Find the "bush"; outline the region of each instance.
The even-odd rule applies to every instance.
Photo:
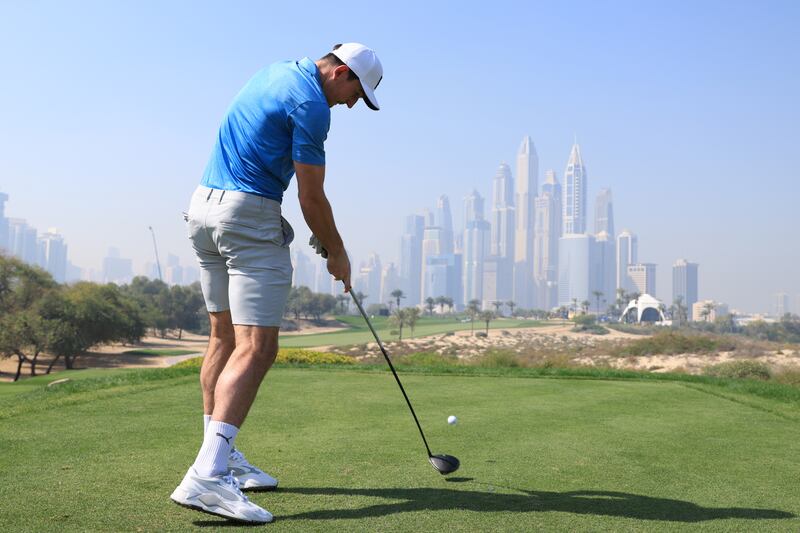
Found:
[[[355,364],[355,361],[349,357],[337,354],[326,352],[318,352],[302,349],[286,348],[288,349],[279,349],[278,355],[276,359],[276,363],[314,365],[339,364]],[[175,368],[201,368],[203,357],[197,357],[186,360],[174,365]]]
[[[445,366],[453,366],[459,363],[457,357],[450,355],[439,354],[434,352],[417,352],[398,358],[397,364],[400,366],[404,365],[409,366],[426,366],[430,367]]]
[[[475,366],[486,368],[503,368],[518,367],[522,366],[521,362],[517,355],[509,351],[498,350],[487,352],[484,356],[474,361]]]
[[[686,353],[707,353],[719,351],[730,351],[735,350],[736,346],[732,341],[698,334],[686,335],[669,330],[658,333],[648,338],[638,339],[619,348],[615,353],[620,356],[636,356],[665,354],[670,355]]]
[[[704,372],[707,375],[724,378],[769,380],[772,376],[772,372],[766,364],[752,360],[741,360],[739,361],[730,361],[707,367]]]

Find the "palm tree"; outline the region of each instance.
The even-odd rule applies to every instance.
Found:
[[[708,322],[709,321],[709,317],[714,310],[715,310],[715,306],[714,303],[709,301],[704,304],[701,313],[702,318],[703,317],[704,321]]]
[[[395,326],[399,328],[399,342],[402,342],[402,336],[403,328],[407,323],[408,309],[397,308],[390,318],[390,323]]]
[[[597,302],[597,306],[596,309],[598,316],[600,313],[600,297],[604,295],[603,291],[595,290],[591,292],[595,297]]]
[[[514,315],[514,308],[516,307],[516,303],[514,301],[510,300],[505,303],[509,308],[510,310],[510,316],[513,317]]]
[[[406,318],[406,322],[411,330],[411,336],[413,336],[415,326],[420,316],[420,309],[416,307],[412,307],[407,309]]]
[[[356,297],[363,307],[364,306],[366,309],[366,305],[365,307],[364,302],[368,297],[369,296],[360,291],[355,292]]]
[[[454,302],[453,298],[449,297],[445,297],[445,305],[447,305],[450,314],[451,313],[452,315],[453,305],[454,307]]]
[[[480,311],[480,300],[474,299],[468,302],[467,310],[467,314],[470,319],[471,323],[471,334],[474,334],[474,321]]]
[[[503,301],[492,301],[491,304],[495,309],[495,315],[499,316],[503,313],[501,313],[501,309],[503,305]]]
[[[486,323],[486,333],[488,336],[489,322],[495,318],[495,314],[491,311],[484,311],[480,313],[480,319]]]
[[[574,315],[575,314],[577,313],[578,303],[578,299],[576,298],[572,298],[572,303],[570,308]]]
[[[590,302],[587,300],[585,300],[581,302],[581,307],[583,314],[587,314],[589,310],[590,306]]]
[[[400,300],[401,298],[405,298],[405,295],[402,290],[398,289],[397,289],[393,291],[389,294],[396,300],[398,310],[400,307]]]
[[[340,306],[342,314],[346,314],[349,309],[349,305],[350,297],[343,294],[338,294],[336,297],[337,304]]]
[[[435,298],[435,301],[438,306],[439,304],[440,310],[440,314],[443,314],[444,307],[446,304],[446,297],[442,296],[439,296]]]
[[[431,297],[427,297],[425,300],[425,304],[430,316],[432,316],[433,309],[436,304],[436,303],[435,299]]]

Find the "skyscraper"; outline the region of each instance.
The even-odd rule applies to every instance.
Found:
[[[440,290],[447,285],[446,280],[439,279],[444,273],[436,271],[437,280],[436,284],[432,284],[428,278],[430,277],[429,268],[433,263],[433,258],[438,257],[442,255],[442,229],[437,226],[431,226],[424,229],[421,254],[421,276],[420,303],[429,297],[436,297],[444,293],[435,294],[431,292],[436,286],[436,290]]]
[[[617,256],[616,267],[616,288],[625,290],[627,293],[632,291],[631,283],[628,278],[627,269],[628,265],[638,263],[638,240],[636,236],[627,230],[623,230],[617,237],[617,241],[616,252]]]
[[[8,219],[9,235],[9,249],[12,254],[24,262],[34,265],[38,264],[37,232],[35,228],[28,226],[26,220],[15,218]]]
[[[592,259],[593,249],[595,245],[593,236],[585,234],[564,234],[559,240],[558,304],[562,306],[570,307],[574,305],[580,306],[583,301],[591,301],[592,279]]]
[[[555,171],[549,169],[545,174],[545,181],[542,187],[542,193],[535,199],[535,210],[533,266],[533,270],[536,287],[536,298],[535,307],[543,309],[550,309],[558,305],[557,289],[558,269],[558,241],[561,236],[562,218],[561,202],[562,198],[561,187],[556,178]]]
[[[538,189],[538,155],[530,136],[525,136],[522,141],[517,156],[517,173],[515,181],[515,191],[516,195],[515,212],[516,223],[515,227],[513,300],[521,307],[530,307],[534,304],[533,261],[533,245],[535,197]]]
[[[387,304],[392,301],[395,299],[390,295],[393,291],[399,288],[399,278],[397,270],[394,263],[390,263],[383,268],[381,275],[380,303]]]
[[[680,297],[683,305],[687,308],[688,316],[688,320],[693,320],[692,312],[693,304],[698,301],[698,263],[688,263],[685,259],[678,259],[673,266],[672,299],[674,305]]]
[[[66,276],[67,254],[67,247],[62,236],[58,232],[56,228],[51,228],[40,237],[39,241],[42,252],[42,265],[53,277],[57,282],[61,283],[65,282]]]
[[[132,260],[128,258],[122,258],[118,249],[114,247],[109,247],[106,257],[103,258],[102,267],[102,281],[105,283],[114,283],[123,284],[127,283],[131,280],[133,275],[132,264]],[[171,257],[178,259],[170,254]],[[172,260],[169,265],[172,266]]]
[[[491,248],[490,252],[492,256],[507,258],[513,261],[514,239],[514,217],[513,184],[509,166],[505,163],[501,163],[493,180],[492,214],[491,233]],[[470,213],[466,213],[465,221],[470,219]]]
[[[440,238],[441,240],[441,254],[453,254],[453,227],[452,216],[448,197],[442,194],[437,201],[436,218],[436,224],[441,230]]]
[[[313,290],[315,283],[315,269],[310,260],[308,255],[303,252],[299,246],[293,248],[293,273],[292,286],[297,287],[304,286]]]
[[[463,271],[463,288],[464,292],[463,301],[468,302],[474,299],[483,300],[483,286],[484,262],[488,258],[490,250],[490,225],[484,218],[483,199],[477,191],[473,191],[470,195],[465,198],[465,211],[469,217],[466,221],[466,226],[464,234]]]
[[[603,231],[607,232],[609,236],[613,239],[615,235],[614,228],[613,205],[612,194],[611,190],[607,188],[603,188],[598,193],[595,204],[595,226],[594,233],[598,234]]]
[[[593,274],[594,278],[591,290],[592,296],[591,300],[592,306],[598,313],[602,313],[607,307],[603,302],[607,304],[615,302],[616,296],[615,292],[616,284],[616,265],[615,242],[612,236],[605,231],[600,231],[595,237],[595,244],[593,256]],[[598,296],[595,292],[601,293],[598,300]]]
[[[408,215],[405,220],[404,232],[401,238],[400,255],[400,269],[401,288],[406,296],[406,303],[413,306],[421,303],[420,295],[422,280],[422,245],[425,224],[423,215]]]
[[[640,294],[647,294],[656,298],[656,265],[652,263],[636,263],[628,265],[627,270],[628,277],[630,281],[632,290]]]
[[[578,234],[586,232],[587,190],[587,173],[581,157],[579,145],[576,143],[572,146],[564,177],[563,225],[563,234]]]
[[[775,296],[775,313],[776,317],[781,318],[787,313],[791,312],[790,306],[789,295],[786,293],[777,293]]]

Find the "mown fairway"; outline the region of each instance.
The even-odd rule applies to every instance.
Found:
[[[726,392],[709,385],[663,382],[539,378],[441,376],[410,373],[402,376],[434,450],[459,456],[463,469],[446,479],[429,467],[417,431],[390,374],[341,370],[280,368],[272,370],[237,442],[251,460],[280,478],[280,490],[251,497],[275,514],[278,520],[265,528],[279,531],[800,531],[800,465],[800,418],[795,405]],[[197,453],[202,425],[197,376],[176,374],[175,378],[80,392],[18,395],[25,407],[8,411],[11,393],[2,394],[0,406],[0,531],[182,531],[226,526],[223,520],[177,507],[167,498]],[[453,413],[460,423],[452,428],[444,420]]]
[[[280,343],[281,347],[341,346],[375,341],[362,317],[358,316],[336,316],[337,320],[346,323],[351,327],[336,332],[316,334],[302,335],[280,336]],[[459,319],[434,317],[421,317],[415,327],[413,335],[409,327],[403,327],[403,338],[415,338],[455,331],[470,330],[472,326],[469,322],[463,322]],[[397,327],[392,325],[388,318],[376,316],[370,319],[382,340],[386,342],[397,340],[397,335],[391,335],[389,331],[396,331]],[[490,322],[490,329],[504,329],[541,326],[542,322],[514,319],[497,319]],[[485,322],[476,320],[474,324],[475,331],[485,331]]]

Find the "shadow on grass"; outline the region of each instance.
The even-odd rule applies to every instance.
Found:
[[[635,519],[693,523],[719,519],[785,519],[794,517],[793,513],[768,509],[703,507],[692,502],[619,492],[590,490],[563,492],[531,491],[514,489],[522,494],[504,494],[495,492],[497,486],[476,482],[487,487],[487,491],[479,491],[427,488],[395,488],[371,489],[319,487],[297,488],[283,488],[281,492],[309,495],[374,497],[401,501],[372,505],[356,509],[348,508],[310,511],[279,517],[280,520],[314,520],[367,518],[414,511],[459,510],[483,512],[538,512],[555,511],[586,515],[615,516]],[[458,478],[458,482],[469,482],[471,478]]]

